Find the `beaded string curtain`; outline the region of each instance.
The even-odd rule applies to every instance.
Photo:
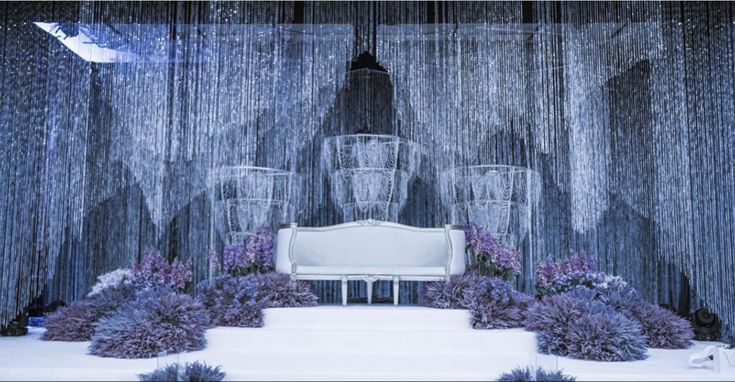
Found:
[[[0,134],[3,144],[0,183],[4,191],[0,211],[0,322],[6,322],[38,294],[69,300],[83,296],[98,274],[128,264],[150,245],[171,257],[194,258],[196,278],[204,277],[211,235],[205,176],[220,165],[255,165],[295,171],[305,180],[297,220],[304,225],[333,224],[339,220],[325,177],[317,165],[324,132],[350,134],[351,117],[334,111],[346,83],[349,60],[364,50],[373,50],[392,80],[392,133],[421,143],[424,157],[399,222],[432,227],[448,221],[435,181],[441,171],[456,165],[505,164],[534,168],[542,178],[542,195],[533,222],[534,258],[525,257],[521,288],[532,288],[532,265],[543,256],[564,257],[571,251],[588,250],[605,271],[622,275],[653,300],[686,309],[707,305],[729,325],[735,322],[735,232],[734,73],[735,29],[732,3],[212,3],[116,3],[0,4]],[[126,52],[131,59],[105,64],[84,61],[34,25],[34,21],[81,23],[105,47]],[[339,290],[327,283],[317,286],[323,302],[335,301]],[[421,287],[413,284],[400,298],[417,302]],[[342,117],[340,129],[328,124]]]

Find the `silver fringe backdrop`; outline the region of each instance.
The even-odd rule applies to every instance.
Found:
[[[529,167],[541,174],[542,194],[532,222],[533,257],[525,256],[520,288],[533,289],[533,264],[543,257],[563,257],[576,250],[594,254],[602,270],[623,276],[653,300],[687,311],[706,305],[731,327],[735,321],[735,148],[735,5],[728,3],[280,3],[4,3],[0,4],[0,186],[3,191],[0,206],[0,323],[6,323],[34,298],[74,300],[84,296],[99,274],[131,263],[147,246],[156,247],[170,258],[194,258],[196,278],[207,277],[207,250],[222,246],[210,227],[211,208],[206,194],[207,176],[216,167],[226,165],[264,166],[294,171],[304,179],[295,220],[304,225],[335,224],[342,218],[329,197],[328,181],[318,165],[323,137],[360,132],[397,134],[422,145],[422,163],[399,222],[433,227],[448,221],[436,184],[439,172],[456,165],[505,164]],[[93,37],[92,44],[121,54],[85,61],[32,22],[53,22]],[[364,84],[349,73],[350,61],[364,50],[372,51],[391,79]],[[328,282],[316,285],[322,302],[336,302],[339,288]],[[421,285],[405,286],[403,301],[420,301]],[[350,293],[364,296],[364,287],[356,283]],[[375,292],[384,298],[390,291],[384,284]]]

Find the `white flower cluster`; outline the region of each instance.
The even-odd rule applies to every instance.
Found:
[[[98,282],[93,286],[92,291],[88,294],[88,298],[99,293],[103,290],[110,287],[114,287],[122,284],[130,282],[132,271],[129,269],[124,268],[120,268],[102,275],[98,276]]]
[[[621,286],[623,287],[627,286],[627,282],[623,280],[620,276],[604,275],[603,281],[595,285],[599,288],[603,289],[607,289],[612,285]]]

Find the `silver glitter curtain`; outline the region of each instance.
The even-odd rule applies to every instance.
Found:
[[[327,177],[318,165],[323,137],[361,132],[396,134],[419,143],[423,158],[399,222],[420,226],[436,226],[449,222],[436,185],[439,172],[458,165],[505,164],[529,167],[540,173],[541,197],[532,217],[532,237],[525,239],[521,289],[533,289],[533,264],[543,257],[564,257],[573,251],[589,251],[604,271],[622,275],[652,300],[687,311],[704,305],[719,314],[727,325],[735,324],[735,170],[735,71],[735,28],[732,3],[404,3],[110,3],[0,4],[0,132],[2,138],[0,231],[0,322],[7,322],[36,295],[73,300],[83,296],[98,274],[129,264],[147,247],[156,247],[170,258],[193,258],[198,280],[207,276],[206,252],[222,244],[213,230],[206,188],[210,170],[225,165],[263,166],[295,171],[303,180],[296,219],[302,226],[340,223],[341,215],[330,199]],[[78,28],[91,38],[93,45],[118,54],[81,59],[50,34],[32,24],[36,21],[62,23],[67,32]],[[350,60],[367,49],[391,75],[368,91],[349,72]],[[322,302],[336,302],[340,289],[330,282],[316,284]],[[402,302],[420,302],[421,284],[402,287]],[[388,284],[376,287],[377,299],[389,297]],[[352,296],[365,296],[364,284],[351,285]],[[366,94],[383,101],[365,107]],[[375,110],[366,124],[365,110]]]

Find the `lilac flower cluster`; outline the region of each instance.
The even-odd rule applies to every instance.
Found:
[[[245,263],[245,246],[242,244],[225,245],[222,257],[222,271],[226,274],[234,276],[242,276],[248,272],[241,272],[241,268],[243,268]]]
[[[580,252],[580,253],[571,255],[564,260],[560,264],[560,271],[564,274],[574,273],[579,272],[592,272],[596,269],[596,264],[594,260],[585,252]]]
[[[470,265],[480,272],[492,276],[501,277],[507,280],[519,274],[521,269],[520,254],[517,250],[504,246],[493,238],[491,234],[475,223],[469,223],[465,228],[465,233],[467,246],[466,248],[472,260]]]
[[[583,253],[573,255],[565,259],[560,262],[556,262],[549,258],[539,263],[536,268],[536,283],[537,287],[545,287],[553,284],[564,277],[573,274],[589,273],[593,272],[595,268],[595,261],[585,253]]]
[[[143,255],[143,261],[140,263],[133,264],[131,279],[133,283],[144,289],[149,288],[169,287],[176,291],[184,291],[192,281],[192,263],[190,258],[186,263],[175,262],[170,264],[162,257],[158,251],[151,249],[147,249]]]
[[[592,289],[596,289],[600,286],[604,285],[604,280],[606,276],[602,273],[590,273],[578,272],[567,275],[563,275],[556,279],[552,282],[544,285],[537,285],[537,295],[540,296],[552,295],[556,294],[563,293],[576,287],[581,286]]]
[[[547,259],[537,264],[535,272],[536,274],[536,283],[537,287],[542,287],[550,285],[560,277],[561,273],[559,268],[559,264],[550,259]]]
[[[604,287],[606,283],[611,281],[610,276],[605,276],[604,273],[594,273],[595,263],[586,253],[582,253],[573,255],[559,262],[548,259],[541,262],[536,266],[536,284],[537,292],[539,296],[561,293],[568,290],[572,287],[580,285],[590,288]]]
[[[253,236],[250,237],[245,247],[246,260],[248,264],[256,269],[256,273],[265,273],[273,270],[273,234],[270,226],[265,225],[258,228]]]
[[[245,245],[241,244],[227,245],[223,251],[223,258],[221,270],[225,273],[235,277],[242,276],[253,273],[265,273],[273,270],[273,235],[269,226],[265,225],[257,229],[255,233],[248,239]],[[210,253],[210,264],[212,264],[212,256]]]

